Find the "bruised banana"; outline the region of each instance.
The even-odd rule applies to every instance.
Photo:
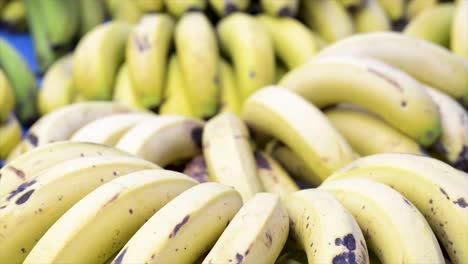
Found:
[[[315,173],[317,177],[312,177],[307,179],[308,183],[317,186],[331,173],[347,164],[353,160],[353,153],[351,148],[345,140],[331,124],[322,112],[312,104],[308,103],[304,98],[286,89],[280,87],[270,86],[258,91],[247,100],[244,106],[243,113],[243,117],[247,124],[254,130],[258,130],[262,133],[271,135],[280,140],[290,147],[299,157],[305,161],[310,169]],[[307,116],[309,122],[303,122],[303,116]]]
[[[353,14],[353,19],[356,30],[356,32],[361,33],[373,32],[380,31],[391,31],[391,22],[378,0],[367,0],[362,7],[358,8],[355,14]]]
[[[343,55],[351,55],[374,58],[392,66],[401,69],[419,81],[442,91],[460,101],[464,107],[468,107],[468,64],[447,50],[435,44],[413,37],[407,36],[403,34],[387,32],[379,32],[353,36],[329,46],[321,51],[317,56],[321,57]]]
[[[299,0],[260,0],[261,5],[263,12],[270,16],[289,17],[294,17],[296,14],[299,7]]]
[[[6,121],[0,124],[0,160],[6,159],[16,146],[20,143],[22,136],[22,129],[21,125],[15,116],[11,114]],[[1,173],[0,174],[0,191],[3,184]],[[0,196],[1,198],[1,193]]]
[[[240,193],[244,202],[248,201],[257,193],[263,191],[262,185],[257,175],[255,159],[249,141],[249,133],[247,127],[239,117],[232,113],[223,113],[208,121],[203,131],[203,153],[208,167],[210,180],[232,186]]]
[[[1,68],[0,69],[0,121],[0,125],[7,121],[11,113],[15,106],[15,97],[13,89],[7,77]]]
[[[308,63],[291,71],[279,82],[280,86],[287,88],[299,94],[320,108],[339,103],[351,103],[362,107],[378,115],[388,123],[412,138],[422,145],[427,146],[433,143],[440,134],[440,118],[437,106],[421,84],[405,73],[382,62],[373,59],[348,56],[334,56],[336,57],[315,58]]]
[[[216,12],[218,16],[222,17],[227,16],[235,12],[241,11],[245,11],[248,7],[250,3],[251,0],[232,0],[228,1],[224,0],[209,0],[209,3],[212,9]]]
[[[468,242],[468,215],[466,214],[468,181],[467,175],[456,170],[445,163],[432,158],[405,154],[380,154],[359,159],[329,177],[326,182],[332,182],[336,180],[351,178],[365,178],[377,181],[390,186],[410,200],[426,218],[441,243],[450,257],[452,263],[464,263],[467,258],[466,246]]]
[[[24,183],[30,181],[33,177],[54,166],[65,161],[82,157],[109,156],[128,156],[130,155],[120,150],[103,145],[65,141],[61,142],[53,143],[36,148],[8,162],[4,167],[0,169],[0,198],[15,190],[19,186],[25,186]]]
[[[244,264],[257,263],[261,260],[262,263],[274,263],[278,257],[287,239],[289,231],[289,220],[288,215],[278,195],[267,193],[258,193],[251,199],[244,204],[231,221],[223,232],[202,263],[204,264],[217,263],[229,263],[235,260]]]
[[[190,188],[176,197],[153,215],[131,238],[118,254],[112,263],[117,264],[144,263],[154,262],[187,264],[192,263],[212,247],[227,225],[242,206],[242,200],[238,192],[230,187],[217,183],[203,183]]]
[[[135,90],[135,88],[131,80],[129,75],[127,63],[123,63],[120,67],[117,74],[115,86],[113,90],[112,100],[117,103],[130,107],[137,109],[142,110],[146,109],[140,102]]]
[[[356,221],[348,210],[332,195],[324,191],[317,189],[306,189],[294,193],[287,197],[284,203],[290,218],[291,236],[307,254],[308,263],[369,263],[367,248],[364,236]]]
[[[150,162],[135,157],[115,156],[104,156],[102,157],[87,157],[66,161],[46,170],[23,184],[1,200],[0,220],[4,227],[0,232],[0,261],[11,263],[22,263],[28,254],[43,235],[66,211],[90,192],[101,185],[122,175],[141,170],[159,168]]]
[[[87,195],[72,207],[55,222],[41,238],[29,254],[24,263],[70,263],[77,261],[85,263],[102,263],[119,251],[144,223],[148,219],[157,211],[182,192],[197,184],[195,181],[186,176],[176,172],[159,169],[155,170],[144,170],[131,173],[111,181],[99,187]]]

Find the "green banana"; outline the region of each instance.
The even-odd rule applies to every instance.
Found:
[[[137,98],[144,107],[154,109],[161,103],[165,83],[167,59],[173,38],[174,22],[170,16],[165,14],[150,14],[142,17],[138,24],[133,28],[128,38],[126,49],[126,59],[127,69]]]
[[[275,73],[275,61],[273,44],[266,30],[259,21],[252,16],[242,13],[235,13],[221,20],[217,27],[218,34],[222,49],[228,54],[233,64],[236,77],[236,81],[240,91],[240,97],[241,103],[257,90],[263,87],[274,83]]]
[[[212,8],[216,12],[218,16],[222,17],[227,16],[235,12],[240,11],[246,11],[251,1],[252,0],[209,0],[209,3]]]
[[[3,124],[9,117],[15,105],[15,97],[14,92],[7,77],[0,67],[0,120],[0,124]]]
[[[176,17],[180,17],[182,16],[187,12],[202,11],[206,9],[207,5],[207,0],[164,0],[164,3],[168,12],[172,15]]]
[[[356,32],[361,33],[373,32],[380,31],[391,31],[391,22],[387,15],[385,11],[378,0],[366,0],[363,6],[357,9],[353,15],[353,19],[356,31]]]
[[[14,0],[8,2],[2,10],[0,7],[0,24],[4,25],[9,31],[16,32],[23,32],[27,30],[26,9],[23,0]]]
[[[36,79],[30,67],[20,53],[4,39],[0,37],[0,70],[2,70],[9,82],[14,93],[15,103],[16,101],[14,110],[16,115],[20,122],[26,126],[30,125],[38,118],[37,101],[36,103],[38,90],[36,83]],[[2,108],[7,106],[2,105]]]
[[[296,14],[299,7],[299,0],[260,0],[261,6],[263,10],[267,15],[272,16],[281,16],[294,17]]]
[[[407,35],[417,37],[445,47],[450,47],[450,36],[455,10],[455,5],[452,3],[442,3],[426,9],[411,20],[409,24],[404,29],[403,33]]]
[[[133,84],[131,80],[129,75],[127,63],[125,61],[120,67],[117,73],[116,81],[113,91],[112,100],[123,105],[131,107],[137,109],[141,110],[146,109],[139,101]]]
[[[83,36],[97,26],[105,21],[105,8],[104,3],[100,0],[78,0],[77,3],[79,11],[79,36]]]
[[[80,41],[75,49],[73,63],[73,75],[74,81],[77,91],[89,100],[107,100],[111,98],[116,75],[117,71],[124,59],[127,39],[131,29],[131,25],[123,22],[108,22],[96,27],[85,35]]]
[[[0,123],[0,160],[6,159],[14,148],[20,143],[22,136],[22,130],[21,125],[14,115],[12,113],[4,123]],[[1,185],[4,183],[0,181]],[[1,181],[1,176],[0,179]]]
[[[453,53],[463,58],[468,60],[468,23],[466,22],[468,19],[468,0],[461,0],[457,2],[456,7],[454,18],[452,23],[451,34],[451,43],[450,47]]]
[[[197,12],[188,13],[181,17],[175,29],[175,42],[179,64],[181,68],[185,82],[187,94],[191,107],[196,117],[207,119],[215,115],[219,108],[220,80],[219,53],[215,30],[208,19],[203,13]]]
[[[39,10],[43,20],[48,39],[53,50],[60,50],[68,47],[78,31],[79,27],[79,12],[77,12],[78,6],[76,0],[40,0],[42,1],[37,1]]]

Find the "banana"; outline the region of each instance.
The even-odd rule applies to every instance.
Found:
[[[307,27],[297,20],[293,18],[278,18],[262,15],[258,17],[259,20],[267,30],[273,42],[275,51],[277,55],[286,66],[290,69],[298,67],[306,62],[318,52],[318,48],[315,40],[311,32]]]
[[[433,230],[448,253],[452,263],[464,263],[468,255],[466,248],[468,241],[468,215],[466,214],[468,181],[467,174],[459,172],[443,162],[431,158],[405,154],[380,154],[359,159],[329,177],[326,182],[349,178],[368,178],[389,185],[410,200],[426,218]]]
[[[410,20],[412,19],[428,8],[429,8],[437,4],[438,0],[410,0],[407,4],[407,15]]]
[[[220,79],[219,54],[215,30],[208,19],[203,13],[197,12],[188,13],[181,17],[175,29],[175,43],[180,66],[184,77],[188,98],[195,115],[200,118],[207,119],[213,116],[219,109]]]
[[[104,4],[102,1],[90,0],[78,0],[78,8],[80,17],[79,20],[79,36],[83,36],[97,26],[105,21],[106,17],[106,9]]]
[[[111,21],[101,25],[97,26],[86,34],[79,42],[74,52],[73,67],[73,75],[74,81],[77,91],[90,100],[106,100],[111,98],[113,88],[117,71],[119,67],[124,59],[127,39],[131,29],[131,25],[127,23]]]
[[[112,100],[117,103],[130,107],[141,110],[147,109],[139,102],[139,99],[136,93],[135,88],[131,80],[129,75],[127,63],[124,62],[120,67],[117,73],[116,81],[115,86],[113,90]],[[85,102],[87,100],[84,98]]]
[[[168,12],[172,15],[176,17],[180,17],[182,16],[187,12],[193,12],[197,11],[200,12],[205,10],[207,5],[207,0],[175,0],[177,1],[171,0],[164,0],[164,5],[165,5]]]
[[[358,9],[353,16],[353,20],[355,27],[357,33],[363,33],[381,31],[391,31],[391,23],[385,11],[381,5],[378,0],[366,0],[363,6]]]
[[[425,155],[425,151],[420,147],[418,143],[404,134],[387,124],[378,117],[364,110],[353,107],[342,107],[326,110],[325,114],[330,121],[338,130],[349,143],[353,149],[361,155],[366,156],[379,153],[384,153],[395,152]]]
[[[215,117],[207,122],[203,132],[203,152],[208,168],[210,180],[232,186],[241,194],[244,202],[248,201],[258,192],[264,191],[257,175],[255,159],[249,141],[249,133],[247,127],[239,117],[232,113],[224,113]]]
[[[265,191],[276,194],[280,196],[280,198],[284,199],[290,194],[294,192],[299,191],[299,187],[297,185],[284,169],[281,166],[269,153],[256,151],[254,154],[255,159],[257,168],[257,174],[263,187]]]
[[[15,105],[15,97],[13,89],[10,84],[10,82],[5,74],[1,68],[0,69],[0,121],[0,125],[9,119],[10,114],[12,111]]]
[[[37,243],[26,258],[24,263],[102,263],[120,250],[131,237],[152,215],[182,192],[198,183],[181,173],[158,169],[156,170],[144,170],[130,173],[102,185],[87,195],[74,205],[53,224]]]
[[[124,22],[132,24],[136,24],[144,14],[142,10],[140,10],[135,0],[117,0],[113,15],[113,20],[116,21]]]
[[[313,185],[318,185],[331,173],[347,164],[353,160],[351,148],[345,140],[331,124],[322,112],[303,98],[296,94],[286,89],[275,86],[271,86],[262,89],[254,94],[245,103],[243,111],[243,118],[248,123],[250,128],[271,135],[280,140],[290,147],[299,157],[305,161],[310,169],[318,176],[306,180]],[[307,117],[308,122],[303,122],[303,117]]]
[[[242,11],[246,11],[250,4],[250,0],[209,0],[209,3],[211,7],[219,17],[222,17],[227,16],[235,12]]]
[[[452,24],[450,36],[451,38],[450,47],[453,53],[467,60],[468,60],[468,23],[466,22],[468,19],[468,0],[461,0],[457,2],[456,7],[454,18]]]
[[[165,97],[159,111],[159,114],[164,115],[180,115],[190,117],[196,117],[191,105],[190,106],[189,98],[187,92],[187,86],[182,71],[179,60],[176,55],[172,55],[169,60],[169,64],[167,67],[167,78],[165,92]]]
[[[381,5],[385,10],[387,14],[390,18],[391,20],[396,21],[401,19],[404,18],[405,14],[405,0],[378,0]]]
[[[133,28],[128,38],[126,50],[126,61],[128,72],[134,88],[135,93],[140,102],[140,104],[147,108],[155,108],[161,103],[165,81],[167,59],[170,47],[172,42],[174,29],[174,21],[169,15],[163,14],[149,14],[142,17],[138,24]]]
[[[62,57],[52,64],[44,76],[38,96],[38,108],[41,115],[44,115],[60,108],[71,104],[75,95],[75,89],[73,81],[73,54],[69,54]]]
[[[201,135],[204,123],[197,119],[179,116],[170,116],[168,115],[155,117],[151,119],[142,121],[125,133],[116,145],[116,147],[137,156],[155,163],[162,167],[164,167],[178,161],[191,158],[200,152],[201,144]]]
[[[8,29],[8,31],[15,32],[23,32],[27,30],[26,10],[23,0],[14,0],[8,2],[2,10],[0,7],[0,23]]]
[[[226,112],[231,112],[240,115],[241,113],[241,104],[239,87],[237,85],[233,67],[230,63],[223,59],[221,59],[220,65],[221,87],[221,104],[220,111],[221,113]]]
[[[433,147],[441,154],[445,157],[445,159],[455,167],[464,171],[468,171],[468,115],[465,109],[457,102],[452,98],[445,94],[437,90],[427,86],[426,88],[433,100],[438,106],[441,117],[442,133],[440,138]]]
[[[153,12],[161,12],[163,9],[164,5],[164,1],[162,0],[136,0],[136,3],[139,9],[143,11],[144,13]]]
[[[287,198],[284,203],[289,215],[290,223],[290,232],[292,237],[307,254],[308,263],[369,263],[369,259],[366,245],[363,234],[356,221],[348,210],[336,199],[330,194],[324,191],[317,189],[306,189],[292,194]]]
[[[324,38],[328,42],[332,43],[340,39],[348,37],[354,33],[354,27],[352,17],[347,12],[345,7],[337,0],[315,0],[313,1],[302,1],[303,7],[301,8],[302,16],[306,25],[318,32],[320,36]]]
[[[62,141],[39,147],[29,152],[8,161],[6,165],[0,169],[0,198],[10,193],[20,186],[25,186],[24,183],[28,182],[35,176],[53,166],[66,161],[83,157],[110,156],[129,156],[129,154],[114,148],[109,147],[104,145],[84,143],[66,141]],[[21,143],[17,146],[21,148]]]
[[[0,124],[0,160],[6,159],[10,153],[21,141],[22,133],[21,125],[15,116],[12,113],[5,122]],[[1,181],[1,186],[4,183]],[[0,176],[0,180],[3,178]]]
[[[48,39],[53,50],[59,50],[68,47],[78,31],[79,27],[79,16],[77,10],[77,0],[43,0],[41,1],[37,1],[39,10],[37,11],[41,13]]]
[[[0,232],[0,261],[10,263],[21,263],[44,233],[70,208],[90,192],[101,185],[121,175],[145,169],[157,169],[156,165],[141,159],[133,157],[115,156],[105,156],[101,157],[86,157],[68,161],[57,165],[32,178],[3,199],[1,203],[0,217],[3,227]]]
[[[195,186],[180,194],[154,214],[132,237],[119,253],[112,263],[116,264],[139,263],[192,263],[213,246],[220,235],[242,205],[242,201],[238,192],[227,186],[216,183],[204,183]]]
[[[289,219],[286,210],[282,204],[279,196],[275,194],[265,193],[258,193],[242,206],[216,242],[202,263],[204,264],[217,263],[227,263],[234,262],[247,264],[252,263],[274,263],[278,257],[287,239],[289,231]]]
[[[382,263],[444,263],[444,259],[437,240],[429,225],[422,215],[410,201],[398,192],[387,186],[378,182],[366,179],[341,179],[343,180],[328,181],[320,186],[319,189],[332,193],[351,213],[356,220],[364,234],[368,246],[378,257]]]
[[[114,146],[125,133],[140,122],[147,120],[152,120],[156,115],[150,113],[140,112],[135,113],[117,114],[100,118],[85,125],[78,130],[71,136],[70,141],[85,142]]]
[[[423,86],[406,73],[374,59],[349,56],[330,57],[313,59],[308,63],[291,71],[279,82],[279,86],[287,88],[297,93],[315,105],[320,108],[339,103],[350,103],[364,108],[376,114],[391,125],[412,138],[422,145],[427,146],[433,143],[440,136],[440,117],[437,107]]]
[[[0,37],[0,70],[2,70],[4,74],[3,80],[0,89],[4,90],[5,75],[9,83],[14,94],[15,103],[15,107],[14,109],[16,117],[20,120],[20,122],[26,126],[30,125],[38,118],[37,105],[36,101],[37,99],[37,88],[36,79],[30,67],[21,54],[10,44],[4,39]],[[6,104],[1,104],[2,112],[6,110],[2,108],[8,109],[8,102],[12,104],[13,100],[4,103]],[[1,92],[6,94],[0,96],[1,97],[6,96],[8,92]],[[4,119],[4,113],[1,119]],[[7,95],[5,99],[9,99]]]
[[[258,20],[248,14],[240,13],[235,13],[221,20],[217,27],[217,29],[222,49],[228,54],[233,63],[236,79],[240,92],[240,100],[242,102],[253,93],[257,90],[263,87],[274,83],[275,73],[275,59],[273,43],[269,36],[267,31]]]
[[[385,32],[378,32],[353,36],[329,46],[323,50],[317,55],[317,57],[343,55],[353,55],[377,59],[402,70],[421,82],[440,90],[448,94],[461,102],[464,107],[468,107],[468,65],[445,49],[432,43],[416,38],[397,33]]]
[[[30,128],[26,136],[25,141],[29,144],[31,148],[51,143],[56,141],[67,140],[81,127],[94,120],[112,114],[130,112],[134,110],[130,108],[113,102],[97,102],[91,102],[77,103],[61,108],[42,117]]]
[[[428,8],[412,19],[409,24],[405,28],[403,33],[407,35],[420,38],[448,48],[450,44],[450,38],[452,23],[455,11],[455,7],[453,3],[444,3],[436,5],[433,7]]]
[[[208,176],[208,171],[205,159],[203,155],[204,154],[199,154],[189,161],[183,170],[183,173],[188,176],[196,180],[200,183],[208,182],[209,181]]]
[[[267,15],[272,16],[277,16],[284,17],[282,16],[290,17],[294,17],[296,14],[299,7],[299,0],[261,0],[260,2],[263,10]]]
[[[20,141],[10,152],[7,157],[4,161],[5,164],[7,164],[21,155],[31,150],[28,145],[25,144],[25,141]]]

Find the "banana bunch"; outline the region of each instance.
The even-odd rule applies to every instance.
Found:
[[[24,2],[21,0],[11,0],[4,3],[0,3],[0,25],[4,26],[8,31],[13,32],[26,32],[27,28],[26,10]]]

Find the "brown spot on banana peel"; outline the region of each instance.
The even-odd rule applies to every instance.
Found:
[[[28,133],[25,139],[28,142],[33,146],[36,147],[38,146],[38,137],[33,133]]]
[[[376,70],[371,68],[367,68],[367,71],[372,73],[380,78],[384,80],[393,86],[401,93],[403,93],[403,89],[398,82],[385,75],[385,74],[380,72]]]
[[[462,208],[466,208],[468,205],[464,198],[460,198],[455,201],[453,201],[453,203],[458,205],[458,206]]]
[[[12,166],[8,166],[4,169],[7,170],[11,170],[16,176],[22,180],[25,180],[25,173],[23,171]]]
[[[117,257],[113,263],[116,264],[121,264],[126,253],[127,249],[126,247]]]
[[[450,198],[448,194],[447,193],[443,188],[439,187],[439,189],[442,193],[447,199],[448,200],[450,200]]]
[[[20,205],[28,201],[31,196],[34,192],[35,190],[33,189],[31,190],[30,190],[26,192],[18,198],[15,202],[17,205]]]
[[[176,236],[180,229],[181,228],[189,221],[190,217],[190,215],[186,215],[182,221],[175,226],[173,230],[169,236],[169,238],[172,238]]]
[[[116,194],[103,205],[102,208],[104,208],[116,200],[117,200],[118,196],[119,198],[120,193],[118,193]]]
[[[277,13],[278,16],[281,17],[293,17],[294,15],[294,14],[293,10],[289,7],[285,6],[287,7],[282,7]]]
[[[273,242],[273,238],[270,232],[268,231],[266,231],[265,234],[266,241],[265,242],[266,247],[269,248],[271,247]]]
[[[255,153],[254,151],[254,157],[256,161],[258,167],[262,169],[269,170],[273,169],[271,167],[271,166],[268,161],[261,153],[256,151]]]
[[[25,182],[17,187],[16,189],[9,193],[9,194],[6,199],[6,201],[9,201],[18,194],[22,192],[28,188],[29,187],[36,183],[36,180],[31,180],[33,181]]]
[[[151,45],[148,39],[147,35],[134,35],[133,40],[139,52],[144,52],[150,49],[151,47]]]
[[[236,264],[242,264],[243,262],[243,260],[244,256],[242,254],[236,253],[236,262],[237,260]]]

